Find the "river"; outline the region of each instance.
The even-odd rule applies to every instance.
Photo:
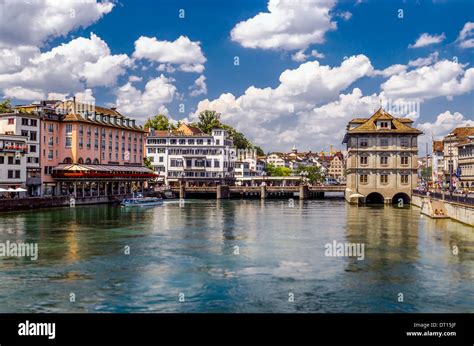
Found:
[[[24,257],[0,257],[0,312],[330,312],[474,312],[474,228],[451,220],[434,220],[421,216],[417,207],[359,207],[346,204],[342,199],[327,198],[291,203],[287,200],[187,200],[183,207],[176,202],[154,207],[132,208],[105,205],[41,210],[0,214],[0,243],[19,241],[38,244],[38,260]],[[363,257],[327,256],[326,245],[335,243],[363,244]]]

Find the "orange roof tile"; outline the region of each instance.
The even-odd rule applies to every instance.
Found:
[[[420,134],[423,132],[410,126],[409,127],[409,122],[394,117],[381,108],[370,117],[371,118],[365,119],[364,123],[351,129],[346,130],[348,134],[357,133],[407,133]],[[380,119],[383,120],[391,120],[392,124],[392,128],[388,129],[378,129],[376,125],[376,121]]]

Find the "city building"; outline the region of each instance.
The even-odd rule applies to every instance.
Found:
[[[439,141],[433,140],[432,145],[431,165],[432,169],[432,182],[437,183],[443,182],[445,177],[444,164],[444,146],[443,141]]]
[[[236,149],[237,153],[236,158],[237,161],[246,162],[249,164],[250,176],[262,176],[265,171],[265,157],[263,156],[259,157],[255,149]],[[236,169],[237,171],[237,166]]]
[[[0,188],[7,190],[10,189],[15,189],[19,187],[26,188],[27,157],[28,149],[26,136],[20,136],[12,134],[0,134]]]
[[[459,170],[457,171],[459,178],[458,188],[465,189],[474,190],[474,136],[470,136],[462,143],[458,144],[459,160],[458,162],[459,166]]]
[[[145,181],[154,177],[153,172],[143,166],[143,145],[146,132],[140,127],[135,124],[135,120],[125,117],[116,110],[77,102],[73,99],[66,101],[52,101],[18,107],[19,111],[38,115],[40,120],[40,157],[42,189],[42,195],[72,195],[81,197],[128,193],[134,190],[143,188]]]
[[[250,163],[245,161],[235,161],[234,175],[236,179],[236,184],[239,185],[239,179],[242,178],[246,178],[252,176],[250,168]]]
[[[286,159],[286,155],[284,153],[276,152],[275,152],[268,155],[267,156],[265,160],[267,165],[272,165],[276,167],[287,167],[290,165],[289,164]]]
[[[332,153],[331,154],[327,159],[328,164],[327,167],[327,176],[338,180],[339,181],[344,181],[345,179],[345,162],[344,155],[339,150],[338,152]]]
[[[474,136],[474,127],[459,127],[456,128],[446,136],[443,139],[443,148],[444,170],[445,180],[446,184],[451,185],[453,188],[457,186],[458,179],[456,175],[457,170],[458,166],[458,144],[462,143],[470,136]]]
[[[21,136],[26,138],[27,151],[26,152],[26,164],[25,171],[21,173],[25,181],[28,196],[41,196],[41,185],[40,148],[40,120],[38,115],[30,113],[21,113],[17,111],[14,113],[6,113],[0,114],[0,134],[14,135]]]
[[[418,149],[417,138],[422,132],[412,127],[413,120],[406,118],[395,118],[380,107],[370,118],[355,118],[349,122],[343,142],[347,145],[348,156],[346,161],[347,185],[345,196],[346,200],[352,203],[366,202],[371,203],[398,203],[401,198],[406,203],[410,200],[412,191],[417,185],[417,153]]]
[[[211,134],[206,134],[196,127],[183,123],[176,130],[168,131],[150,131],[146,141],[146,154],[159,177],[159,181],[167,185],[173,186],[182,183],[188,185],[206,185],[231,184],[234,180],[234,164],[236,160],[235,150],[232,139],[226,130],[220,129],[213,129]]]

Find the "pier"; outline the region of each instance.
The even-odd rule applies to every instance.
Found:
[[[321,198],[328,192],[337,192],[341,194],[342,199],[346,187],[345,185],[329,186],[310,186],[306,185],[292,186],[230,186],[226,185],[212,186],[205,186],[191,187],[183,185],[175,187],[171,187],[171,191],[177,196],[182,199],[194,197],[209,197],[214,196],[218,199],[239,198],[258,198],[262,199],[271,198],[293,198],[295,197],[300,199]]]

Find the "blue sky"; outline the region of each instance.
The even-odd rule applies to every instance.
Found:
[[[474,68],[474,1],[381,1],[255,1],[182,0],[99,2],[64,1],[61,5],[41,0],[35,5],[9,0],[4,0],[0,7],[0,13],[16,13],[8,26],[0,24],[0,85],[0,93],[19,104],[42,98],[78,95],[86,99],[94,97],[96,104],[115,105],[125,114],[143,120],[158,112],[164,112],[175,120],[193,120],[197,111],[209,108],[221,112],[223,120],[236,127],[266,150],[288,150],[294,143],[301,151],[326,149],[332,144],[340,147],[345,125],[351,117],[368,117],[380,101],[419,106],[419,112],[393,115],[411,117],[425,133],[420,142],[444,135],[455,126],[474,125]],[[16,21],[28,12],[38,21],[47,22],[53,12],[57,19],[54,25],[13,30]],[[135,46],[141,37],[145,38],[140,49]],[[180,10],[184,10],[184,18],[180,18]],[[233,64],[237,56],[240,64]]]

